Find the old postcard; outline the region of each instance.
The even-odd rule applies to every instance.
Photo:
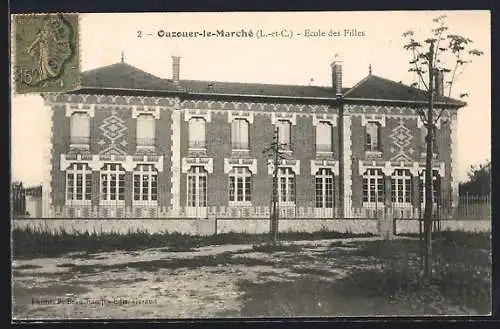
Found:
[[[11,15],[12,231],[12,319],[17,320],[92,319],[137,319],[388,316],[490,315],[491,300],[490,13],[486,11],[377,12],[125,13],[80,14],[74,13]]]

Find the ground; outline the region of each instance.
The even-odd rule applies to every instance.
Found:
[[[287,241],[276,247],[247,244],[210,245],[182,250],[169,248],[153,248],[134,251],[86,252],[75,252],[51,258],[15,259],[13,263],[13,319],[94,318],[174,318],[296,316],[440,315],[472,315],[489,313],[490,304],[491,254],[484,243],[469,244],[441,243],[440,249],[452,248],[435,259],[436,269],[432,280],[424,280],[419,272],[419,239],[412,237],[399,237],[389,241],[374,237],[307,241]]]

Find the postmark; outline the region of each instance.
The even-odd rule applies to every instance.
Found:
[[[45,14],[13,15],[14,49],[13,59],[14,63],[13,71],[15,92],[19,94],[47,92],[63,92],[72,90],[78,87],[80,83],[79,23],[78,13],[51,13]]]

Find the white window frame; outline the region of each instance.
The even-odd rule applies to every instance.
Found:
[[[90,145],[90,116],[88,112],[84,111],[73,111],[70,117],[70,147],[89,149]],[[76,131],[80,130],[75,127],[76,124],[75,121],[78,117],[85,118],[86,122],[86,127],[87,125],[86,132],[81,136],[76,136]]]
[[[375,207],[380,208],[385,206],[385,178],[384,174],[382,170],[378,168],[367,168],[365,172],[362,177],[362,199],[364,207]],[[365,181],[366,179],[367,190],[367,199],[365,202]],[[375,201],[372,201],[372,196],[374,196]],[[372,180],[375,182],[372,185]],[[380,185],[382,190],[380,192]]]
[[[425,170],[424,168],[419,175],[419,200],[421,208],[424,209],[425,203],[426,192],[425,187]],[[439,197],[439,186],[437,186],[438,189],[436,189],[436,185],[438,185],[438,179],[439,177],[440,179],[439,171],[435,169],[433,170],[432,181],[433,181],[432,188],[432,202],[434,206],[437,206],[437,198]]]
[[[285,206],[289,205],[290,206],[295,205],[296,201],[296,175],[292,168],[288,167],[280,166],[278,169],[278,174],[277,176],[278,180],[277,185],[278,183],[277,191],[278,189],[278,204]],[[282,183],[283,179],[285,182],[284,187]],[[282,199],[285,198],[285,200]]]
[[[315,207],[321,209],[330,209],[335,208],[335,176],[333,172],[330,168],[319,168],[315,175]],[[327,199],[328,193],[327,192],[331,189],[331,201]],[[329,185],[328,180],[332,180]],[[331,206],[327,206],[329,201]],[[320,192],[318,195],[318,190]],[[317,187],[320,186],[320,189]],[[329,186],[331,187],[329,190]],[[319,202],[321,205],[319,206]]]
[[[148,114],[142,113],[137,116],[136,121],[136,144],[137,148],[142,149],[155,149],[156,141],[156,120],[153,114]],[[152,122],[152,132],[148,132],[154,137],[150,138],[145,138],[141,136],[147,134],[141,131],[142,127],[141,123],[144,119]]]
[[[188,148],[191,150],[206,150],[206,119],[202,116],[193,116],[189,118],[188,125]],[[195,126],[194,122],[202,123],[203,127],[203,140],[194,140],[194,136],[196,136],[196,135],[193,130],[200,127]]]
[[[100,179],[99,183],[100,189],[100,205],[125,205],[125,171],[122,165],[118,163],[105,163],[101,169],[99,177]],[[113,186],[115,190],[115,195],[116,199],[112,200],[111,195],[112,197],[111,190]],[[115,183],[112,187],[111,180],[111,175],[116,175]],[[104,191],[103,181],[103,177],[106,177],[106,194]],[[120,182],[123,182],[123,193],[120,193]],[[111,169],[113,166],[118,169]],[[120,196],[124,197],[120,201]]]
[[[248,167],[244,166],[234,166],[229,173],[228,178],[228,198],[230,206],[250,206],[252,202],[252,190],[253,180],[252,173]],[[240,196],[238,184],[241,181],[241,196],[242,200],[238,200],[238,196]]]
[[[203,166],[191,166],[187,173],[186,178],[187,189],[186,190],[186,204],[188,208],[207,208],[208,196],[208,173]],[[201,190],[203,178],[205,182],[204,185],[204,194],[200,193]],[[191,181],[194,181],[194,190],[192,190]],[[193,198],[190,197],[193,196]]]
[[[237,151],[238,150],[245,150],[245,151],[249,149],[249,133],[250,125],[249,121],[243,118],[233,118],[231,125],[231,139],[232,149]],[[241,124],[246,126],[246,135],[242,130]],[[247,140],[241,141],[242,137]]]
[[[400,207],[407,208],[412,206],[412,199],[413,195],[412,190],[412,175],[408,169],[396,169],[393,173],[391,177],[391,199],[393,207]],[[402,201],[398,201],[400,197],[404,200]]]
[[[66,170],[65,197],[66,202],[64,203],[67,205],[90,205],[92,197],[92,170],[88,164],[84,163],[72,163]],[[77,200],[78,190],[78,184],[77,184],[79,174],[82,182],[82,194],[81,192],[82,198],[81,200]],[[70,183],[69,175],[72,175],[72,183]],[[70,189],[71,191],[71,199],[70,196]]]
[[[132,205],[143,205],[156,206],[158,203],[158,173],[156,169],[153,164],[138,164],[133,172],[133,178]],[[146,195],[146,200],[143,199],[144,195]],[[147,182],[147,186],[145,186],[144,182]],[[146,194],[144,194],[144,189],[146,189]]]

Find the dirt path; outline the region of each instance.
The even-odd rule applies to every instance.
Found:
[[[13,319],[136,318],[182,318],[235,317],[244,316],[245,303],[243,284],[253,285],[286,282],[298,282],[303,279],[327,284],[345,276],[353,269],[374,267],[370,257],[352,255],[345,257],[346,252],[355,250],[358,242],[378,240],[378,238],[358,238],[354,239],[310,241],[296,241],[284,244],[282,251],[272,253],[255,251],[251,245],[227,245],[204,247],[188,252],[174,252],[163,249],[150,249],[134,252],[119,252],[88,254],[72,254],[59,258],[43,258],[13,262]],[[346,302],[340,299],[337,308],[341,309]],[[400,307],[401,312],[412,312]]]

